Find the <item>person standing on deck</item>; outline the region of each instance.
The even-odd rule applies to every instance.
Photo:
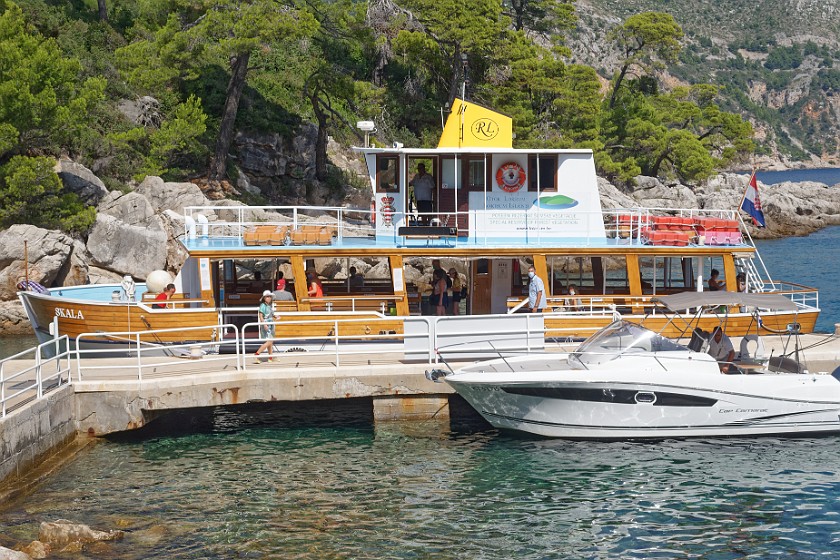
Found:
[[[438,316],[445,316],[447,313],[448,302],[447,288],[447,276],[444,270],[440,268],[434,270],[433,276],[434,276],[433,284],[432,303],[435,307],[437,317]]]
[[[535,268],[532,264],[528,269],[529,283],[529,305],[532,313],[541,313],[547,306],[547,302],[544,283],[542,279],[536,274]]]
[[[454,267],[449,270],[448,275],[452,282],[451,287],[450,306],[452,315],[460,315],[460,303],[462,296],[463,285],[461,281],[460,276]]]
[[[434,178],[426,172],[425,164],[419,163],[417,174],[408,182],[414,189],[414,196],[420,216],[420,222],[427,226],[434,211],[433,198],[433,194],[435,186]]]
[[[268,350],[268,361],[273,363],[272,351],[273,353],[273,340],[275,333],[273,303],[273,293],[267,290],[263,292],[259,307],[258,314],[260,334],[260,338],[265,340],[255,354],[255,363],[260,364],[261,362],[259,356],[262,351]]]

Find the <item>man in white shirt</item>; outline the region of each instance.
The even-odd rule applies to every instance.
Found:
[[[540,277],[536,274],[534,266],[530,266],[528,272],[529,280],[529,305],[532,313],[541,313],[547,306],[547,301],[544,283]]]
[[[720,327],[716,327],[713,333],[709,348],[708,353],[718,361],[721,373],[729,373],[730,369],[734,369],[734,365],[731,363],[735,355],[734,348],[731,341],[727,335],[725,335]]]
[[[426,172],[425,164],[419,163],[417,169],[417,174],[409,181],[409,185],[413,186],[414,190],[414,196],[420,216],[420,222],[424,224],[428,224],[432,216],[430,214],[434,212],[433,199],[433,194],[435,187],[435,182],[433,177]]]

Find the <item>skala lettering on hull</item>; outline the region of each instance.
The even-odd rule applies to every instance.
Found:
[[[58,317],[70,319],[80,320],[84,320],[84,316],[81,310],[61,308],[55,308],[55,315]]]

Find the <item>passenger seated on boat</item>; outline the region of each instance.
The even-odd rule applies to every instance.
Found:
[[[583,305],[581,299],[575,297],[571,297],[566,299],[566,307],[574,311],[580,311],[583,309]],[[577,289],[575,284],[569,284],[568,289],[568,296],[577,296]]]
[[[358,273],[356,267],[352,266],[349,269],[349,275],[347,280],[349,289],[356,289],[364,287],[365,281],[364,276]]]
[[[285,279],[281,278],[277,280],[275,292],[274,290],[273,294],[273,298],[275,302],[286,301],[294,301],[294,296],[289,292],[285,290],[286,284]]]
[[[313,269],[313,271],[307,273],[308,289],[308,296],[311,298],[323,298],[323,285],[317,273]]]
[[[725,289],[725,282],[719,281],[719,270],[715,269],[712,269],[708,282],[709,291],[720,291]]]
[[[715,327],[709,347],[708,353],[718,361],[720,370],[723,374],[730,373],[738,373],[736,367],[732,364],[735,354],[734,348],[731,341],[728,336],[724,333],[720,327]]]
[[[160,293],[155,297],[155,301],[167,301],[171,299],[175,292],[176,288],[174,284],[170,283],[165,287],[164,291]],[[156,303],[152,305],[153,308],[162,309],[166,308],[168,305],[165,303]]]

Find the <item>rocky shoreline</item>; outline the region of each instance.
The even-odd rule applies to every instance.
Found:
[[[152,270],[165,270],[175,276],[188,255],[178,239],[184,230],[184,217],[181,213],[185,206],[217,206],[216,214],[243,204],[229,199],[210,199],[197,184],[165,182],[159,177],[150,176],[129,192],[111,191],[89,169],[69,161],[58,161],[56,169],[66,188],[78,193],[85,201],[97,207],[97,218],[86,239],[77,239],[59,231],[52,231],[29,225],[16,225],[0,232],[0,335],[29,333],[30,326],[16,295],[16,284],[26,276],[24,246],[27,246],[29,278],[46,286],[69,286],[90,283],[118,283],[126,273],[142,281]],[[824,227],[840,224],[840,189],[813,182],[760,185],[761,200],[768,227],[764,229],[749,227],[750,233],[756,239],[806,235]],[[747,181],[746,175],[723,172],[697,187],[662,182],[656,178],[639,177],[633,189],[621,189],[599,177],[599,187],[603,208],[671,208],[734,209],[739,206]]]

